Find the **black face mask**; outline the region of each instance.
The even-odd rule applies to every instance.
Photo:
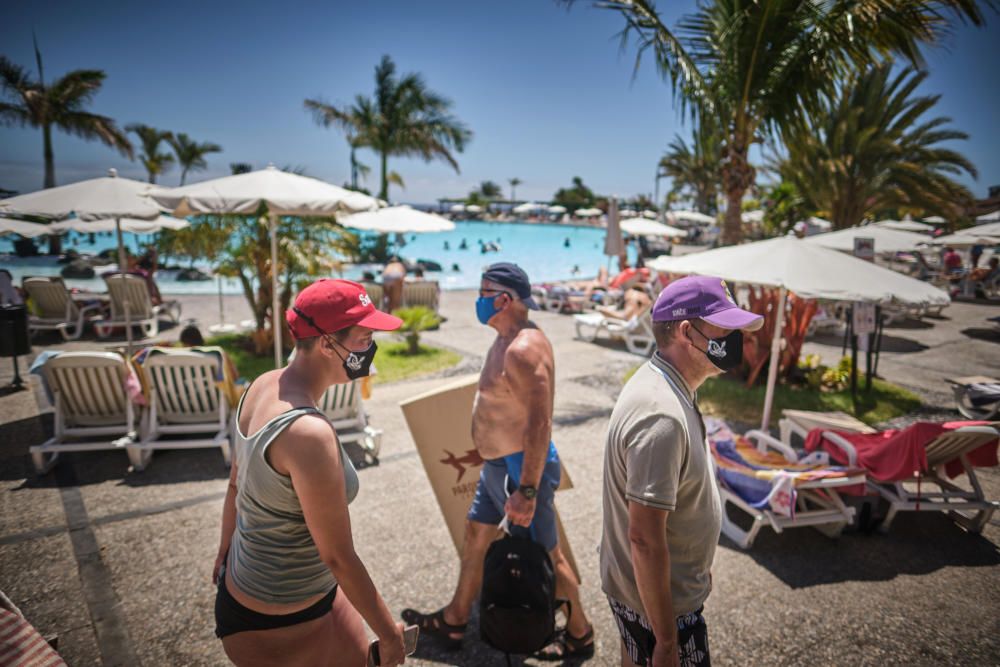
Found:
[[[707,350],[701,350],[712,363],[722,371],[729,371],[739,366],[742,362],[743,346],[743,334],[741,330],[734,330],[726,336],[721,338],[708,338],[692,324],[691,327],[708,342]]]
[[[377,350],[377,346],[374,341],[366,350],[359,352],[350,351],[347,347],[343,348],[349,352],[346,358],[341,356],[346,374],[350,380],[354,380],[365,377],[369,375],[371,365]],[[336,353],[340,356],[339,352]]]

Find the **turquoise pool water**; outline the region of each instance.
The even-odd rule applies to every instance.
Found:
[[[425,277],[438,280],[444,290],[477,288],[482,269],[490,263],[501,261],[517,262],[535,283],[540,282],[594,276],[600,267],[607,265],[607,257],[603,256],[604,229],[556,224],[526,224],[507,222],[457,221],[455,231],[420,235],[407,235],[400,253],[403,258],[432,260],[442,264],[442,272],[428,272]],[[61,268],[51,257],[21,259],[5,254],[0,256],[0,266],[9,269],[18,285],[25,275],[58,275]],[[161,271],[156,276],[162,292],[172,294],[215,294],[218,290],[217,281],[178,282],[173,272]],[[64,244],[64,248],[74,248],[83,253],[96,253],[115,246],[114,235],[98,235],[92,245],[84,235],[72,235]],[[66,280],[70,287],[104,291],[103,281],[99,278],[92,280]],[[150,241],[150,237],[125,234],[126,243],[131,249]],[[361,265],[346,267],[342,277],[359,278],[364,270],[374,268]],[[223,280],[223,292],[229,294],[243,294],[236,280]],[[10,253],[13,247],[10,238],[0,238],[0,253]],[[500,250],[482,253],[480,243],[496,243]],[[634,260],[635,249],[630,247],[630,260]],[[459,249],[464,239],[467,249]]]

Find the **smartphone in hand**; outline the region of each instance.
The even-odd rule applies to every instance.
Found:
[[[404,654],[407,656],[412,655],[416,650],[419,632],[419,627],[415,625],[410,625],[404,629]],[[368,667],[379,667],[381,664],[379,650],[379,639],[374,639],[370,644],[367,663]]]

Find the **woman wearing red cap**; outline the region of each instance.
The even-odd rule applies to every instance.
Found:
[[[229,659],[239,665],[365,665],[368,647],[364,621],[378,634],[382,665],[398,665],[404,661],[402,625],[395,622],[353,546],[348,505],[358,492],[358,475],[339,444],[334,428],[315,405],[329,386],[366,377],[376,350],[372,332],[396,330],[402,321],[377,310],[361,285],[345,280],[319,280],[300,292],[286,318],[295,340],[296,353],[289,366],[261,375],[245,393],[237,410],[237,450],[224,507],[221,540],[213,578],[218,584],[215,610],[217,631]]]

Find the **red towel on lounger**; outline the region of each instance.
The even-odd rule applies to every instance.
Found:
[[[988,425],[990,422],[974,421],[959,421],[942,423],[918,422],[905,429],[888,430],[870,434],[835,431],[853,445],[857,452],[857,465],[865,469],[874,480],[887,482],[910,479],[918,472],[927,472],[926,444],[945,432],[967,426]],[[819,428],[810,431],[805,443],[806,450],[811,452],[821,448],[839,463],[847,465],[847,456],[838,446],[823,439],[822,434],[825,429]],[[992,441],[968,453],[969,463],[975,467],[989,467],[998,465],[997,449],[998,441]],[[945,464],[948,477],[956,477],[964,471],[961,462],[957,459]]]

